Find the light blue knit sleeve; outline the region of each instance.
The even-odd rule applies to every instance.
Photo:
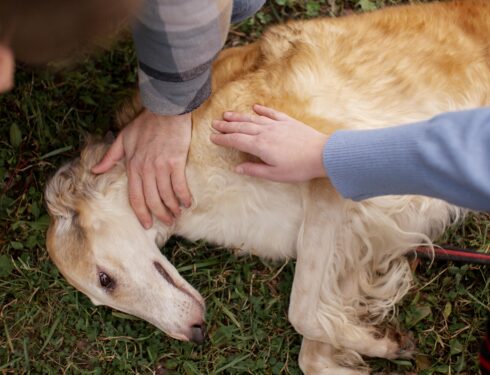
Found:
[[[428,121],[384,129],[353,131],[337,131],[328,139],[323,151],[323,162],[328,175],[336,189],[346,198],[360,200],[383,195],[413,194],[430,196],[442,199],[457,205],[481,211],[490,211],[490,107],[466,111],[445,113]]]

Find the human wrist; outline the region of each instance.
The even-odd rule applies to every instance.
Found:
[[[313,159],[311,164],[313,167],[312,174],[312,178],[322,178],[327,177],[327,172],[326,167],[324,163],[324,151],[329,138],[327,135],[320,133],[314,143],[313,148]]]
[[[186,113],[182,114],[171,115],[155,113],[148,109],[146,109],[148,113],[152,115],[157,121],[160,125],[168,126],[172,125],[179,126],[184,126],[191,123],[191,112]]]

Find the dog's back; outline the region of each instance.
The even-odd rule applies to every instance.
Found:
[[[334,127],[359,128],[387,126],[429,118],[437,113],[489,104],[490,68],[490,3],[485,0],[461,0],[455,2],[393,7],[381,11],[333,19],[327,18],[305,21],[295,21],[269,29],[257,44],[255,52],[249,45],[246,56],[252,60],[244,64],[245,56],[238,56],[237,72],[229,76],[230,62],[224,71],[220,70],[221,61],[216,64],[215,81],[241,81],[241,84],[227,85],[218,107],[227,105],[229,109],[250,110],[250,105],[258,101],[302,119],[319,118],[310,124],[325,131],[332,130],[322,119],[332,121]],[[232,60],[233,52],[225,51],[226,60]]]

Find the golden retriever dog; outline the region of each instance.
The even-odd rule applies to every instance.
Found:
[[[271,259],[297,258],[288,316],[290,323],[304,337],[298,363],[305,374],[368,374],[362,356],[390,358],[410,356],[413,346],[410,340],[383,331],[383,322],[410,287],[412,278],[405,254],[420,244],[430,244],[461,213],[459,209],[439,200],[418,196],[386,196],[359,202],[342,199],[326,178],[299,184],[275,183],[235,174],[232,168],[251,156],[210,143],[211,122],[227,110],[250,111],[253,104],[258,103],[278,109],[325,133],[341,128],[355,129],[384,127],[426,119],[442,112],[490,105],[490,2],[486,0],[463,0],[458,1],[395,7],[366,14],[292,22],[272,27],[256,43],[223,51],[214,65],[213,96],[192,114],[193,130],[186,172],[194,203],[169,227],[157,221],[148,231],[140,225],[128,202],[127,181],[124,161],[104,175],[93,175],[90,170],[108,148],[106,143],[89,144],[78,158],[61,167],[46,187],[46,200],[51,219],[47,240],[49,254],[68,281],[97,304],[107,305],[146,320],[174,338],[199,342],[204,339],[205,302],[199,293],[184,280],[158,249],[174,234],[193,240],[201,240]],[[121,120],[127,123],[140,109],[137,103],[133,108],[126,108]]]

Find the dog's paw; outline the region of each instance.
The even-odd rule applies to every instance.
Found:
[[[392,341],[396,343],[397,348],[393,353],[393,358],[404,358],[408,359],[412,358],[416,347],[414,341],[413,334],[409,332],[401,332],[393,328],[387,328],[387,335]]]
[[[408,359],[412,358],[416,347],[414,342],[413,335],[409,332],[401,332],[392,327],[389,327],[382,330],[378,330],[374,335],[375,338],[386,345],[386,353],[381,357],[389,359],[403,358]]]

